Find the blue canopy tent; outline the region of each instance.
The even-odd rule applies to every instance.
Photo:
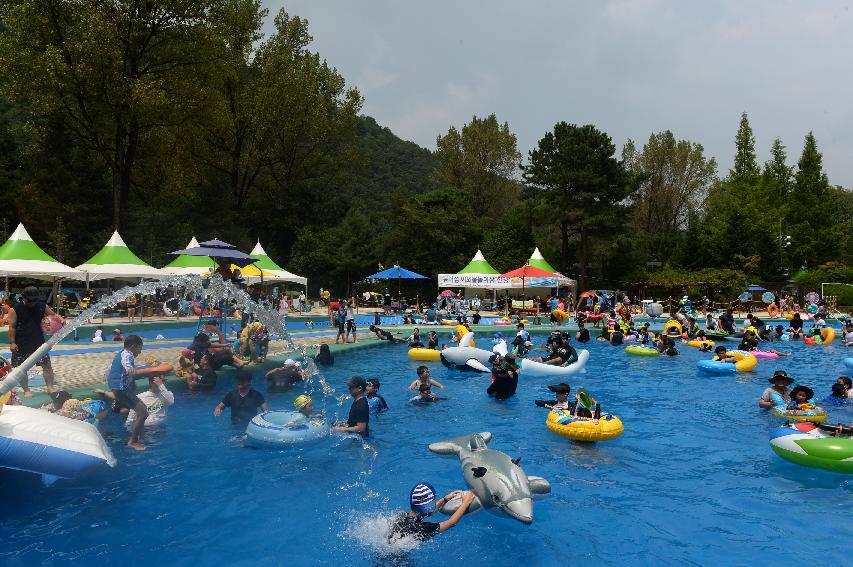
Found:
[[[367,279],[385,279],[387,280],[398,279],[398,296],[400,293],[400,279],[429,279],[428,277],[416,273],[401,267],[399,265],[395,265],[394,267],[378,272],[368,277]]]

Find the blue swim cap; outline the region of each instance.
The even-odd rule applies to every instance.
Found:
[[[418,483],[411,491],[410,498],[411,510],[420,515],[426,516],[434,513],[436,509],[435,499],[435,489],[430,483]]]

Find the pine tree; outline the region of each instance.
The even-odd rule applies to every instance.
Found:
[[[734,161],[733,168],[730,173],[731,180],[746,181],[753,181],[759,176],[760,170],[756,160],[755,147],[755,138],[752,130],[750,126],[746,112],[743,112],[736,137],[736,153]]]
[[[786,149],[781,139],[777,137],[774,141],[771,147],[771,160],[765,161],[764,174],[766,177],[775,181],[783,191],[785,196],[790,191],[793,174],[793,168],[787,165],[787,158]]]

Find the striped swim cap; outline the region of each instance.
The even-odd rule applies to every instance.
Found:
[[[411,510],[420,515],[428,515],[436,511],[435,496],[435,490],[431,484],[427,483],[418,483],[411,491],[410,498]]]

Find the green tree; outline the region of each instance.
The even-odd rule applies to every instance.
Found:
[[[684,140],[676,140],[671,130],[651,135],[641,152],[637,151],[633,142],[629,140],[623,149],[622,157],[625,164],[642,181],[634,198],[634,225],[642,236],[652,244],[652,254],[660,260],[663,252],[670,249],[674,234],[685,229],[689,217],[703,205],[709,189],[716,180],[716,160],[705,157],[703,145]]]
[[[781,191],[780,200],[784,200],[790,190],[793,176],[793,168],[787,165],[787,156],[786,149],[781,139],[777,137],[774,141],[771,147],[771,160],[766,161],[763,173],[765,177],[771,179],[777,184]]]
[[[510,131],[507,121],[500,125],[494,113],[480,120],[476,115],[460,131],[451,126],[447,134],[438,136],[436,154],[439,164],[435,174],[439,187],[457,187],[467,191],[476,202],[490,203],[490,207],[485,210],[485,216],[491,220],[501,217],[505,212],[512,209],[518,188],[516,177],[521,159],[521,155],[517,148],[517,137]]]
[[[734,160],[733,167],[729,175],[730,178],[742,181],[752,182],[760,175],[760,169],[757,162],[755,150],[755,139],[746,112],[743,112],[741,118],[736,138],[736,154]]]
[[[839,253],[838,244],[843,235],[843,229],[836,224],[827,223],[827,219],[837,218],[838,204],[822,166],[822,156],[818,149],[816,139],[810,131],[806,136],[802,153],[798,162],[787,211],[787,228],[791,236],[791,259],[795,271],[801,267],[814,266],[836,259]]]
[[[560,122],[539,141],[537,148],[530,151],[528,165],[522,167],[524,178],[530,185],[530,189],[539,193],[551,208],[551,217],[558,223],[561,242],[561,268],[567,272],[569,253],[569,229],[574,229],[579,236],[581,272],[579,284],[583,287],[587,278],[587,270],[590,254],[590,238],[608,228],[613,218],[618,217],[626,200],[636,192],[639,180],[615,156],[615,148],[610,137],[591,125],[581,126]]]
[[[123,228],[137,164],[147,144],[156,145],[159,131],[183,123],[198,107],[200,103],[202,68],[209,65],[215,40],[207,20],[215,5],[213,0],[153,0],[143,3],[107,3],[90,0],[68,2],[25,0],[20,2],[4,3],[0,17],[9,32],[0,34],[0,63],[8,79],[3,85],[12,98],[24,97],[32,104],[32,122],[37,125],[46,114],[58,113],[78,141],[93,150],[112,173],[112,211],[114,228]]]

